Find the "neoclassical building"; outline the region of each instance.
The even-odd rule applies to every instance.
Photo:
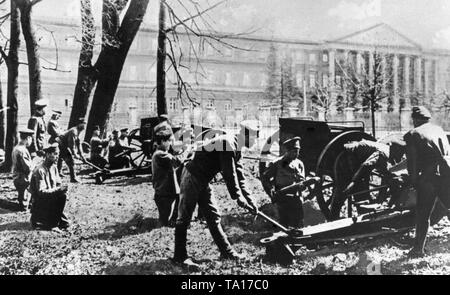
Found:
[[[279,107],[278,103],[266,100],[264,94],[267,83],[267,59],[272,45],[276,47],[279,58],[290,57],[295,85],[305,94],[307,115],[315,115],[312,108],[311,99],[320,87],[329,87],[334,96],[345,96],[345,86],[343,82],[345,73],[342,68],[342,60],[349,60],[356,65],[357,72],[372,68],[374,52],[383,56],[383,66],[391,82],[388,87],[391,104],[390,110],[395,113],[408,108],[411,94],[418,93],[429,99],[450,89],[450,51],[427,49],[412,41],[388,25],[381,24],[332,40],[301,40],[270,38],[254,36],[229,37],[225,40],[236,48],[217,45],[213,47],[203,40],[179,33],[179,45],[183,53],[181,59],[184,66],[181,70],[184,80],[190,83],[192,88],[191,97],[200,104],[196,109],[178,99],[175,72],[170,68],[167,75],[167,99],[170,117],[176,121],[215,121],[221,125],[232,125],[246,118],[258,118],[269,124],[276,124]],[[67,123],[70,112],[76,80],[80,42],[80,25],[71,19],[46,18],[37,20],[38,25],[36,31],[39,40],[43,81],[43,95],[49,99],[53,108],[63,111],[62,124]],[[143,26],[137,36],[128,55],[121,78],[111,118],[111,128],[126,126],[139,126],[140,118],[156,115],[156,65],[157,31],[153,28]],[[25,122],[29,114],[27,80],[27,69],[21,64],[20,71],[20,123]],[[303,115],[300,101],[291,101],[286,103],[290,115]],[[2,81],[6,80],[5,68],[2,67]],[[27,59],[22,51],[22,61]]]

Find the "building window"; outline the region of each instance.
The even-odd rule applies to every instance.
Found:
[[[214,101],[213,99],[209,99],[208,101],[207,99],[206,107],[209,108],[214,108]]]
[[[170,98],[169,101],[169,110],[171,111],[175,111],[177,108],[177,98]]]
[[[232,103],[230,102],[226,102],[224,106],[224,110],[227,111],[231,111],[232,109]]]
[[[316,59],[316,54],[314,53],[310,53],[309,56],[309,64],[316,64],[317,60]]]
[[[325,64],[326,63],[328,62],[328,54],[327,53],[323,53],[322,60]]]
[[[152,100],[154,101],[150,101],[150,111],[152,112],[156,112],[157,110],[157,104],[156,100]]]
[[[316,87],[316,73],[313,72],[309,74],[309,86],[312,87]]]

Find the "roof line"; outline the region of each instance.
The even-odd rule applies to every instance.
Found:
[[[360,30],[333,40],[327,41],[328,42],[338,42],[344,40],[342,39],[347,39],[352,37],[369,31],[374,29],[378,27],[384,26],[386,27],[400,36],[406,40],[413,45],[421,49],[422,49],[422,46],[416,42],[412,40],[389,25],[385,23],[381,22],[381,23],[376,24],[367,28]]]

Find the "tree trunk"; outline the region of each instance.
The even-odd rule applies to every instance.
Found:
[[[5,113],[3,99],[3,94],[1,82],[0,82],[0,149],[3,149],[4,151],[5,145]],[[1,77],[0,76],[0,81],[1,81]]]
[[[166,55],[166,13],[165,0],[160,0],[159,21],[158,45],[157,58],[157,78],[156,76],[157,84],[157,110],[158,116],[168,113],[167,109],[166,90],[166,71],[165,67]]]
[[[7,105],[8,108],[7,113],[7,127],[5,153],[5,160],[1,170],[9,172],[12,166],[12,151],[17,142],[17,125],[18,105],[17,101],[18,93],[18,75],[19,63],[18,52],[20,45],[20,14],[15,2],[16,1],[11,1],[10,32],[10,43],[7,63],[8,69]]]
[[[95,36],[95,22],[92,13],[91,4],[91,0],[81,0],[81,12],[82,34],[82,45],[79,58],[77,83],[75,89],[70,118],[68,128],[74,127],[77,123],[79,118],[85,117],[89,103],[89,98],[97,80],[96,71],[92,64]]]
[[[28,63],[29,79],[30,108],[32,114],[33,113],[35,100],[36,101],[42,98],[41,85],[41,74],[40,67],[39,50],[39,46],[37,43],[34,30],[31,19],[32,7],[32,2],[29,0],[21,0],[17,1],[20,12],[20,20],[22,27],[24,38],[26,45]]]
[[[106,124],[108,116],[111,111],[124,63],[130,47],[134,38],[138,31],[141,24],[147,8],[149,0],[131,0],[129,7],[125,15],[117,34],[118,46],[109,46],[112,44],[107,44],[103,47],[96,64],[98,71],[98,83],[95,91],[89,116],[85,138],[85,141],[89,141],[92,135],[93,127],[97,125],[102,129],[106,129]]]
[[[375,139],[376,134],[375,117],[375,99],[372,97],[370,101],[371,116],[372,128],[372,135]]]

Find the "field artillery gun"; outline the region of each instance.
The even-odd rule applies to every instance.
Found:
[[[317,247],[318,245],[403,232],[413,229],[415,223],[414,202],[415,194],[407,185],[402,190],[396,207],[388,206],[386,200],[390,199],[390,191],[384,176],[375,171],[371,172],[368,189],[345,195],[347,203],[342,209],[337,219],[331,215],[331,206],[333,198],[340,192],[337,188],[342,186],[336,176],[336,170],[344,150],[344,145],[350,142],[363,140],[376,141],[374,137],[364,132],[364,124],[360,122],[326,122],[307,120],[299,118],[279,118],[280,129],[268,138],[261,152],[259,167],[261,176],[270,162],[282,155],[284,151],[280,143],[290,138],[298,136],[302,137],[300,158],[304,163],[307,174],[314,173],[318,180],[305,199],[315,199],[321,211],[327,222],[303,228],[289,228],[281,227],[274,223],[263,214],[259,216],[275,225],[280,231],[267,238],[262,239],[261,243],[266,246],[266,254],[271,260],[285,264],[289,264],[295,257],[295,251],[304,246],[311,248]],[[406,159],[391,168],[391,172],[400,176],[407,175]],[[432,214],[431,223],[436,224],[446,213],[446,209],[437,205]]]

